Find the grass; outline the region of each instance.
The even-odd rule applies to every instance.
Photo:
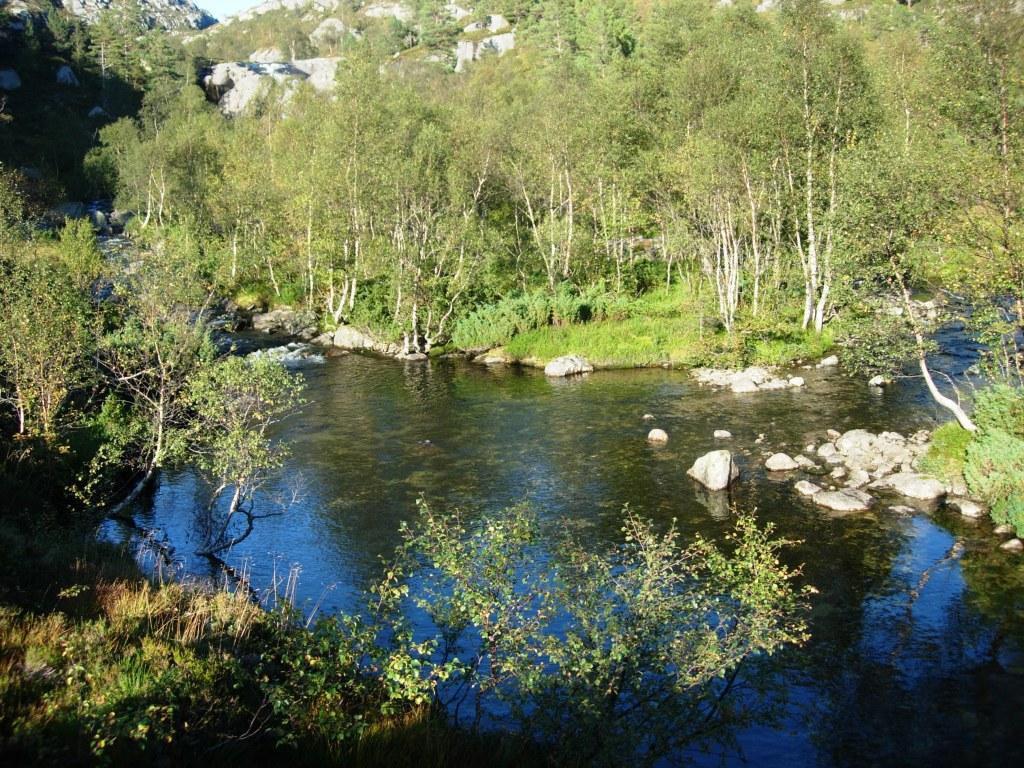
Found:
[[[760,319],[740,318],[731,334],[724,331],[715,314],[701,297],[682,285],[669,289],[661,289],[631,301],[620,316],[591,322],[546,326],[518,334],[504,344],[507,353],[519,362],[541,364],[562,355],[575,354],[583,356],[598,368],[623,368],[667,365],[685,367],[705,365],[733,367],[751,364],[781,366],[823,357],[835,342],[830,332],[818,334],[799,330],[796,320],[787,316],[770,326]]]
[[[920,462],[920,469],[948,483],[964,484],[964,468],[967,456],[967,448],[972,439],[972,434],[961,427],[954,420],[937,428],[932,436],[932,441],[927,452]]]

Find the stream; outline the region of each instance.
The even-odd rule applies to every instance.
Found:
[[[795,494],[792,476],[769,476],[763,469],[764,452],[800,453],[806,444],[824,442],[826,429],[895,430],[907,435],[947,420],[914,377],[877,391],[834,370],[803,370],[806,388],[740,395],[698,387],[684,370],[609,371],[571,380],[550,380],[532,369],[477,366],[451,359],[410,364],[351,353],[305,369],[307,406],[281,428],[293,452],[260,500],[264,509],[281,509],[282,515],[260,520],[254,532],[227,559],[262,591],[298,567],[298,601],[307,610],[356,610],[398,541],[399,522],[412,519],[420,496],[439,509],[459,508],[472,517],[527,500],[549,523],[568,527],[578,541],[597,548],[618,540],[621,509],[626,505],[664,527],[677,518],[684,542],[696,533],[719,540],[733,525],[730,507],[704,493],[684,474],[695,458],[718,447],[733,450],[743,474],[731,493],[732,504],[776,525],[779,536],[799,540],[785,555],[820,592],[813,599],[808,646],[778,657],[775,671],[790,692],[780,726],[747,728],[738,734],[738,749],[723,756],[697,756],[698,764],[787,766],[1024,764],[1020,727],[1024,698],[1024,557],[1000,550],[990,522],[968,520],[943,507],[900,514],[888,508],[906,500],[885,497],[868,513],[836,517]],[[209,575],[211,565],[196,553],[204,534],[195,510],[205,507],[206,489],[193,471],[165,472],[153,494],[134,511],[140,525],[159,531],[176,555],[175,568],[183,575]],[[934,361],[937,369],[961,373],[976,357],[970,344],[959,343]],[[644,439],[652,425],[668,431],[669,444],[656,448]],[[129,540],[133,531],[111,521],[102,532],[110,539]],[[731,440],[715,440],[715,429],[730,430]]]

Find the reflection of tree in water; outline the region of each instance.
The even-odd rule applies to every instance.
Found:
[[[899,573],[885,569],[874,546],[864,549],[873,557],[862,574],[874,574],[875,583],[858,603],[849,595],[848,609],[822,622],[818,611],[812,623],[812,677],[824,686],[819,704],[806,714],[823,763],[837,765],[1011,765],[1024,758],[1024,748],[1019,741],[1019,676],[1003,666],[1010,660],[1018,660],[1024,629],[1024,571],[1002,553],[973,549],[973,543],[953,539],[930,563]]]

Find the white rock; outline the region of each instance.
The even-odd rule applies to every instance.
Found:
[[[805,385],[805,381],[803,377],[796,376],[791,378],[787,381],[790,387],[802,387]]]
[[[838,466],[834,468],[830,474],[830,477],[834,479],[841,479],[847,476],[847,470],[843,466]]]
[[[551,377],[564,377],[593,372],[594,368],[590,363],[583,358],[575,355],[569,355],[560,357],[553,360],[546,365],[544,369],[544,375]]]
[[[727,450],[716,450],[708,453],[698,458],[687,474],[710,490],[725,490],[739,475],[739,471],[732,459],[732,454]]]
[[[994,527],[994,533],[998,535],[1011,535],[1015,532],[1015,528],[1008,524],[1002,524]]]
[[[817,449],[817,454],[819,457],[827,459],[837,453],[837,447],[832,443],[825,443]]]
[[[333,342],[334,346],[349,350],[375,349],[377,345],[376,341],[367,334],[351,326],[344,325],[337,328],[333,337]]]
[[[859,488],[867,484],[871,481],[871,477],[866,471],[859,469],[852,469],[849,473],[846,483],[847,487],[854,488]]]
[[[799,468],[799,464],[792,458],[786,454],[782,453],[776,453],[767,459],[765,465],[768,470],[773,471],[791,471]]]
[[[1000,545],[1001,549],[1014,552],[1019,552],[1024,551],[1024,542],[1017,538],[1013,538]]]
[[[801,454],[794,457],[794,460],[798,466],[804,469],[817,469],[817,466],[814,461]]]
[[[823,491],[819,486],[806,480],[799,480],[794,486],[795,490],[802,495],[807,496],[813,496]]]
[[[838,365],[839,361],[838,357],[834,355],[822,359],[817,365],[818,368],[834,367]]]
[[[869,380],[868,384],[872,387],[882,387],[887,386],[891,384],[891,380],[884,376],[880,375],[876,375]]]
[[[873,489],[891,489],[905,497],[925,500],[933,500],[945,496],[945,485],[936,479],[915,473],[900,472],[877,480],[869,486]]]
[[[669,438],[667,433],[664,430],[657,428],[650,430],[647,436],[647,440],[652,443],[662,444],[667,443]]]
[[[655,417],[654,415],[649,413],[645,413],[642,418],[645,421],[652,421],[656,418]]]
[[[959,511],[962,516],[972,518],[982,518],[985,514],[985,508],[972,500],[960,497],[946,499],[946,504]]]
[[[826,430],[826,434],[829,440],[834,442],[836,440],[841,437],[841,433],[836,430],[831,429]]]
[[[729,431],[725,430],[715,430],[713,434],[714,438],[719,439],[728,439],[732,437],[732,435]]]
[[[872,502],[871,497],[852,489],[831,491],[823,491],[813,496],[814,502],[818,505],[836,512],[850,512],[863,511],[869,509]]]

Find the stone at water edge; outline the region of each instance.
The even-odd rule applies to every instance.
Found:
[[[1016,552],[1024,551],[1024,542],[1017,538],[1013,538],[1001,544],[1000,548],[1004,550]]]
[[[576,355],[570,355],[557,358],[549,362],[544,369],[544,374],[547,376],[557,378],[593,372],[594,368],[588,361],[581,357]]]
[[[868,381],[869,386],[879,388],[887,386],[892,383],[890,379],[886,377],[880,375],[876,375]]]
[[[825,491],[815,494],[812,498],[817,505],[836,512],[855,512],[868,510],[873,500],[867,494],[851,489],[831,491]]]
[[[822,458],[826,459],[836,454],[837,450],[835,445],[831,443],[825,443],[817,449],[817,455]]]
[[[646,413],[641,417],[645,421],[653,421],[655,418],[654,414]]]
[[[796,388],[802,387],[805,385],[805,381],[803,377],[795,376],[796,377],[791,377],[788,381],[789,386]]]
[[[813,496],[823,491],[822,488],[817,485],[806,480],[799,480],[794,486],[795,490],[802,495],[807,496]]]
[[[838,357],[836,355],[832,355],[821,360],[817,365],[818,368],[834,367],[838,365],[839,361]]]
[[[748,378],[740,378],[730,384],[730,390],[734,393],[742,394],[756,392],[758,391],[758,385]]]
[[[739,475],[739,471],[733,462],[731,452],[727,450],[717,450],[708,453],[697,459],[692,467],[687,471],[688,475],[710,490],[725,490]]]
[[[829,440],[833,442],[841,437],[843,433],[841,433],[836,430],[832,429],[826,430],[826,434]]]
[[[900,494],[909,498],[924,500],[934,500],[945,496],[945,485],[936,479],[914,473],[900,472],[882,478],[870,484],[871,489],[891,489]]]
[[[846,486],[852,488],[859,488],[867,484],[871,481],[871,477],[866,471],[859,469],[851,470],[846,481]]]
[[[1015,531],[1014,527],[1008,524],[1002,524],[995,527],[993,532],[997,535],[1012,535]]]
[[[647,436],[648,442],[659,444],[667,443],[669,439],[668,435],[664,430],[657,428],[650,430]]]
[[[732,435],[729,431],[725,430],[715,430],[712,436],[716,439],[728,439],[732,437]]]
[[[776,453],[767,459],[765,465],[768,470],[773,471],[791,471],[799,468],[800,465],[792,458],[786,454],[782,453]]]
[[[985,516],[985,508],[972,500],[960,497],[956,497],[947,499],[947,505],[960,512],[962,516],[976,519]]]
[[[841,466],[836,466],[832,471],[829,476],[834,479],[843,479],[848,474],[845,468]]]
[[[818,465],[812,460],[801,454],[794,457],[794,460],[798,466],[804,469],[817,469]]]

